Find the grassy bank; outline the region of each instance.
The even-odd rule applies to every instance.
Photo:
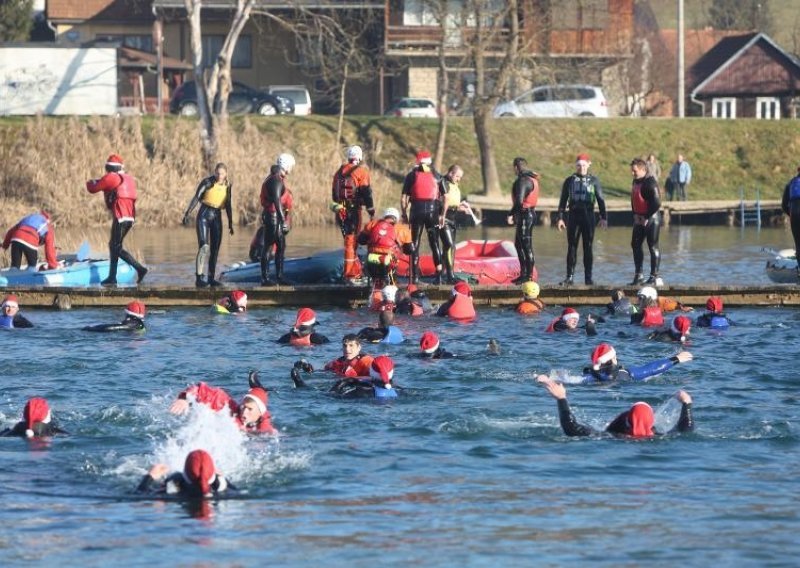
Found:
[[[196,121],[148,118],[10,118],[0,120],[0,181],[3,191],[0,225],[4,230],[24,215],[43,206],[51,211],[60,226],[107,228],[108,220],[101,198],[85,192],[85,180],[101,176],[106,156],[113,151],[122,154],[128,169],[139,181],[140,197],[137,206],[140,226],[168,226],[178,224],[199,180],[207,174],[201,167]],[[594,169],[611,197],[627,196],[630,180],[628,164],[633,157],[656,152],[666,173],[676,152],[683,152],[694,168],[694,181],[689,190],[690,199],[738,198],[740,187],[760,188],[763,199],[776,199],[800,162],[800,134],[797,121],[778,121],[687,119],[532,120],[502,119],[493,125],[502,185],[506,193],[512,181],[511,160],[518,155],[526,156],[533,168],[542,173],[543,195],[557,197],[563,178],[571,172],[575,154],[585,151],[591,154]],[[295,220],[302,225],[330,222],[331,216],[327,209],[331,177],[341,159],[334,156],[335,117],[314,116],[307,118],[236,118],[221,137],[220,159],[227,163],[234,180],[235,221],[247,225],[257,221],[259,185],[278,152],[291,151],[298,160],[291,181],[296,203]],[[373,186],[381,206],[398,204],[400,184],[417,148],[434,146],[438,126],[436,120],[371,117],[349,117],[344,127],[347,141],[362,145],[373,173]],[[461,188],[467,193],[481,192],[477,148],[471,118],[452,119],[445,163],[459,162],[467,172]]]

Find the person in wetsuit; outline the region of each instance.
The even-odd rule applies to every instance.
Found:
[[[123,260],[137,271],[137,284],[141,282],[149,270],[138,262],[131,254],[123,248],[123,241],[135,222],[135,202],[137,198],[137,186],[135,178],[124,171],[122,158],[118,155],[113,154],[108,157],[105,167],[106,173],[101,179],[90,180],[86,182],[86,188],[89,193],[103,192],[106,206],[113,216],[109,246],[110,257],[109,276],[101,282],[102,285],[115,286],[119,259]]]
[[[395,317],[394,311],[390,309],[380,310],[379,317],[379,325],[377,328],[371,327],[366,327],[360,330],[357,335],[363,341],[370,343],[377,343],[398,344],[404,342],[404,337],[402,332],[398,327],[394,325]]]
[[[633,224],[631,245],[633,253],[635,272],[631,285],[637,285],[644,282],[643,271],[644,256],[643,245],[646,239],[650,255],[650,275],[646,282],[650,284],[657,284],[661,257],[659,247],[660,217],[660,192],[656,180],[647,173],[647,166],[644,160],[637,158],[631,162],[631,171],[633,178],[631,193],[631,204],[633,215]]]
[[[599,224],[601,228],[607,227],[606,209],[601,184],[597,177],[588,173],[591,163],[588,154],[579,154],[576,159],[576,172],[564,180],[559,202],[557,227],[560,232],[566,227],[568,243],[566,278],[560,283],[564,285],[572,285],[577,259],[578,240],[582,240],[585,285],[593,285],[593,241],[596,222],[593,204],[598,204],[600,219]],[[564,215],[568,207],[567,220],[565,225]]]
[[[218,313],[239,314],[247,311],[248,296],[243,290],[233,290],[219,299],[215,305],[215,308]]]
[[[56,434],[67,434],[67,432],[58,427],[52,418],[52,413],[46,399],[35,397],[28,400],[24,408],[22,420],[10,428],[7,428],[0,433],[1,437],[23,437],[27,438],[42,437],[50,437]]]
[[[432,306],[430,301],[424,291],[419,289],[416,284],[409,284],[407,288],[399,290],[396,299],[396,305],[395,312],[398,314],[404,314],[416,317],[421,316],[432,311]]]
[[[539,174],[528,169],[527,160],[521,157],[516,157],[512,163],[516,177],[511,189],[512,207],[507,218],[507,224],[516,226],[515,237],[515,244],[520,266],[520,276],[513,280],[513,284],[520,284],[532,279],[535,261],[532,238],[533,226],[536,218],[535,211],[539,195]]]
[[[400,213],[397,209],[389,207],[385,210],[381,218],[370,221],[361,232],[358,237],[358,243],[367,246],[367,270],[373,282],[373,290],[380,290],[388,284],[395,284],[395,275],[397,263],[397,258],[401,250],[409,255],[413,252],[414,246],[408,233],[406,225],[399,225]]]
[[[619,436],[627,436],[635,438],[647,438],[661,434],[654,429],[655,417],[652,407],[645,402],[640,401],[632,405],[630,409],[622,413],[609,423],[604,431]],[[588,436],[597,433],[593,428],[579,423],[570,409],[566,396],[566,390],[564,386],[544,375],[539,375],[536,381],[544,386],[553,398],[557,400],[560,424],[566,436]],[[681,389],[675,396],[682,404],[681,412],[678,422],[671,432],[684,432],[691,431],[694,426],[692,414],[692,399],[690,395]]]
[[[284,278],[283,274],[286,245],[286,236],[289,231],[286,210],[286,194],[292,195],[286,184],[286,178],[294,168],[295,160],[291,154],[283,153],[278,156],[276,164],[271,167],[269,176],[262,182],[260,201],[262,207],[263,239],[260,262],[261,268],[261,284],[267,286],[276,283],[268,278],[269,259],[274,247],[275,255],[276,280],[278,284],[290,284]]]
[[[797,262],[797,274],[800,279],[800,167],[797,167],[797,173],[786,185],[783,192],[781,205],[784,213],[789,216],[791,230],[795,246],[795,255]]]
[[[214,174],[202,180],[198,186],[195,193],[184,214],[182,221],[183,225],[189,225],[189,215],[200,202],[200,206],[196,219],[196,229],[199,250],[196,259],[196,287],[219,286],[220,282],[215,279],[215,273],[219,249],[222,241],[222,208],[224,207],[227,216],[229,233],[232,237],[234,233],[232,214],[232,184],[228,178],[227,166],[223,163],[218,163],[215,167]],[[208,264],[208,280],[205,279],[205,270],[206,260]]]
[[[425,331],[420,338],[420,351],[419,356],[428,359],[446,359],[455,357],[455,355],[441,346],[439,338],[437,334],[431,331]]]
[[[4,299],[0,307],[0,329],[30,328],[34,327],[32,323],[19,312],[19,305],[17,295],[9,294]]]
[[[596,322],[591,314],[587,315],[587,320],[585,326],[579,326],[580,316],[579,312],[573,308],[567,307],[562,312],[560,316],[552,320],[545,330],[547,332],[575,332],[584,329],[587,336],[593,336],[597,335]]]
[[[136,493],[196,498],[209,498],[216,497],[228,491],[236,491],[236,487],[232,484],[217,470],[212,457],[206,451],[199,449],[189,453],[186,458],[183,471],[169,474],[169,467],[165,464],[155,464],[143,478],[136,489]]]
[[[661,374],[678,364],[688,362],[694,358],[689,351],[682,351],[671,357],[656,360],[646,364],[634,367],[624,367],[618,363],[615,349],[610,344],[601,343],[593,351],[591,357],[592,366],[583,369],[582,384],[606,383],[619,380],[642,381]]]
[[[363,368],[363,362],[359,361],[352,366],[348,364],[340,366],[335,371],[340,377],[335,382],[328,392],[334,395],[344,398],[363,398],[392,399],[397,397],[397,391],[392,383],[394,370],[394,364],[391,358],[385,355],[380,355],[370,361],[366,375],[361,374],[363,370],[356,371],[356,368]],[[310,373],[314,370],[305,360],[296,361],[290,374],[295,388],[303,388],[307,386],[300,375],[300,370]],[[325,369],[330,369],[328,364]]]
[[[24,255],[28,267],[35,269],[38,263],[38,247],[44,245],[47,264],[47,269],[56,269],[59,265],[56,253],[54,230],[49,213],[43,211],[26,216],[8,230],[1,245],[4,250],[10,247],[11,259],[10,267],[19,269]]]
[[[454,164],[449,167],[447,173],[440,179],[440,195],[443,201],[439,223],[439,231],[442,247],[442,255],[446,284],[454,284],[454,263],[458,212],[463,208],[461,191],[458,185],[463,176],[463,169],[459,166]]]
[[[713,296],[708,298],[706,305],[706,312],[698,317],[696,321],[697,327],[705,327],[719,330],[727,328],[734,323],[726,316],[723,310],[723,301],[721,297]]]
[[[476,314],[471,289],[468,283],[463,280],[457,280],[451,290],[451,294],[449,299],[440,305],[436,313],[436,317],[447,317],[458,320],[471,320],[475,318]]]
[[[362,347],[361,340],[357,334],[347,334],[342,339],[342,356],[326,364],[324,369],[343,377],[369,377],[369,370],[373,357],[362,353],[361,351]]]
[[[632,305],[630,301],[626,296],[624,291],[619,289],[613,291],[611,295],[611,302],[606,305],[606,313],[609,315],[623,315],[628,316],[637,311],[636,306]]]
[[[139,301],[133,301],[128,303],[125,309],[125,317],[120,323],[106,324],[99,324],[82,328],[83,331],[98,332],[135,331],[145,331],[145,326],[144,322],[146,311],[145,304]]]
[[[533,281],[529,281],[522,284],[522,288],[521,289],[523,296],[522,300],[514,308],[516,312],[521,315],[531,315],[540,313],[544,308],[543,302],[539,299],[540,289],[539,284]]]
[[[409,217],[411,226],[413,247],[410,262],[410,283],[417,283],[420,275],[419,270],[419,257],[422,232],[426,230],[436,272],[434,284],[442,284],[442,261],[439,243],[439,229],[442,200],[439,174],[432,168],[432,156],[428,151],[422,150],[416,154],[416,165],[406,176],[404,181],[401,198],[401,207],[404,220]]]
[[[679,315],[674,318],[669,328],[652,332],[647,337],[648,339],[669,342],[679,342],[683,345],[688,340],[691,328],[691,319],[683,315]]]
[[[290,331],[279,338],[277,342],[281,344],[289,344],[295,346],[304,346],[317,345],[329,343],[329,339],[325,336],[315,332],[316,320],[316,313],[310,308],[302,308],[298,311],[295,324]]]

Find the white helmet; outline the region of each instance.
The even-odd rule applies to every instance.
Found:
[[[390,207],[390,208],[385,209],[383,213],[383,218],[390,217],[394,217],[396,221],[400,219],[400,215],[399,211],[395,208]]]
[[[389,302],[395,302],[396,296],[398,289],[395,285],[387,285],[381,290],[381,294],[384,301]]]
[[[348,161],[353,162],[361,162],[363,159],[363,151],[361,147],[357,145],[353,145],[347,149],[347,157]]]
[[[645,298],[651,300],[656,300],[658,296],[657,291],[654,287],[650,286],[646,286],[638,291],[637,296]]]
[[[295,159],[291,154],[287,153],[283,153],[278,156],[276,164],[284,171],[289,174],[293,168],[295,164]]]

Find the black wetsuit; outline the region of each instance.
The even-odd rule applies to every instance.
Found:
[[[785,186],[782,198],[782,210],[789,216],[791,230],[795,244],[796,258],[798,258],[798,265],[797,270],[800,275],[800,198],[796,197],[792,199],[792,188],[794,187],[795,197],[800,191],[800,173]]]
[[[650,333],[647,337],[647,339],[660,341],[667,342],[681,342],[681,335],[671,329],[667,329],[663,330],[658,330]]]
[[[118,266],[118,258],[124,261],[136,270],[138,275],[138,281],[141,281],[148,270],[137,261],[128,251],[123,248],[123,241],[127,234],[133,226],[134,220],[121,221],[114,218],[112,224],[109,245],[110,258],[109,271],[109,277],[103,282],[109,284],[116,283],[116,278]]]
[[[57,434],[69,434],[60,428],[51,421],[50,423],[38,422],[34,422],[32,429],[35,437],[50,437]],[[23,421],[16,423],[12,428],[8,428],[0,432],[0,436],[5,437],[26,437],[27,423]]]
[[[437,187],[441,191],[439,183],[440,177],[438,173],[429,166],[416,166],[405,178],[402,191],[403,195],[409,196],[410,202],[410,219],[413,249],[411,255],[411,271],[410,282],[417,282],[419,275],[419,258],[421,238],[423,230],[427,231],[429,245],[431,250],[434,267],[439,267],[442,263],[441,252],[439,244],[439,218],[442,206],[440,193],[432,199],[414,199],[412,190],[415,184],[418,173],[432,173]],[[437,278],[442,277],[438,273]]]
[[[601,219],[606,220],[606,212],[605,203],[600,182],[596,177],[590,174],[583,176],[576,173],[566,178],[563,184],[558,209],[559,220],[563,220],[564,214],[568,207],[567,221],[566,219],[568,244],[566,282],[570,284],[573,278],[577,259],[577,251],[578,241],[582,239],[583,251],[584,275],[586,284],[592,284],[593,258],[593,240],[595,228],[594,204],[597,203]]]
[[[421,311],[423,314],[432,311],[432,305],[426,294],[423,291],[419,290],[413,293],[408,297],[400,299],[396,304],[395,313],[400,314],[412,315],[417,311]],[[418,309],[416,311],[413,305],[416,305]]]
[[[635,307],[631,304],[629,299],[625,297],[615,301],[611,302],[606,305],[606,312],[610,315],[629,315],[635,311]]]
[[[439,231],[440,238],[442,246],[442,260],[447,279],[447,283],[451,283],[454,279],[454,265],[455,245],[457,242],[457,231],[458,227],[457,222],[458,206],[454,205],[446,206],[448,195],[452,192],[457,192],[459,199],[461,194],[457,184],[455,184],[445,175],[440,181],[440,193],[443,199],[444,215],[444,222]]]
[[[269,259],[274,246],[275,254],[276,280],[283,282],[283,274],[286,243],[285,235],[288,231],[288,225],[286,219],[286,213],[281,199],[286,189],[281,175],[279,166],[273,165],[270,172],[270,176],[266,178],[262,186],[261,194],[263,233],[263,241],[260,261],[262,284],[271,284],[268,276]]]
[[[0,324],[0,328],[31,328],[35,326],[28,319],[24,317],[21,313],[17,312],[13,317],[11,317],[0,315],[0,319],[3,320]],[[10,319],[10,325],[8,324]]]
[[[634,224],[632,232],[631,248],[632,246],[636,275],[634,281],[636,282],[642,274],[643,260],[644,262],[643,244],[646,239],[650,254],[650,282],[654,284],[659,272],[660,262],[659,238],[660,226],[659,212],[661,205],[659,191],[656,180],[650,176],[646,176],[633,181],[634,186],[641,183],[641,195],[647,204],[647,211],[643,215],[646,219],[646,225]]]
[[[223,231],[222,224],[221,209],[201,202],[196,219],[196,231],[199,250],[196,260],[196,273],[199,285],[204,271],[206,256],[208,260],[208,284],[217,284],[214,278],[219,250],[222,240]],[[198,203],[202,200],[204,194],[216,184],[217,180],[215,176],[211,176],[201,181],[184,216],[187,217]],[[231,196],[232,186],[226,179],[224,183],[226,187],[226,194],[224,205],[229,227],[233,227],[232,210],[232,201]]]
[[[126,315],[125,319],[120,323],[108,324],[99,324],[82,328],[83,331],[98,332],[132,331],[145,331],[145,326],[143,320],[134,316]]]
[[[146,474],[142,479],[136,490],[137,493],[141,493],[157,495],[169,495],[179,497],[201,497],[199,489],[188,482],[184,475],[180,472],[171,473],[163,482],[156,481],[150,474]],[[215,479],[210,485],[210,489],[213,496],[217,496],[228,491],[237,491],[237,488],[221,475],[215,475]]]
[[[569,328],[566,322],[562,319],[558,319],[552,326],[552,332],[561,332],[565,331],[570,332],[575,332],[584,329],[587,336],[597,336],[596,324],[595,321],[587,321],[584,325],[573,328]]]
[[[455,354],[452,353],[440,346],[434,352],[430,353],[420,352],[418,357],[425,359],[447,359],[455,357]]]
[[[509,215],[513,217],[516,228],[515,235],[515,245],[520,265],[520,277],[514,282],[521,283],[531,279],[535,261],[532,239],[532,233],[535,220],[535,209],[524,205],[525,200],[536,188],[536,174],[528,170],[522,170],[512,185],[512,208]]]
[[[360,330],[357,335],[362,341],[370,343],[379,343],[383,341],[389,333],[389,329],[377,327],[378,328],[366,327]]]
[[[730,326],[735,324],[723,313],[717,313],[707,312],[697,317],[695,324],[698,327],[706,327],[711,328],[724,329],[725,325]],[[723,325],[719,325],[719,322],[713,320],[724,320]]]
[[[574,416],[566,399],[557,400],[560,423],[564,432],[568,436],[587,436],[598,433],[595,430],[588,426],[579,423]],[[606,427],[605,432],[620,436],[630,435],[630,427],[628,424],[628,410],[619,415]],[[676,426],[671,432],[684,432],[692,430],[694,425],[691,411],[692,407],[691,403],[682,403],[681,415]]]

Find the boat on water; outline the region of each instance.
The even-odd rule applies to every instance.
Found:
[[[79,261],[75,255],[67,255],[62,258],[65,266],[54,269],[38,270],[34,267],[22,269],[10,268],[0,269],[0,287],[27,286],[42,286],[83,287],[100,284],[100,282],[108,277],[110,263],[109,259],[94,259],[86,258]],[[120,259],[118,263],[117,276],[117,283],[122,285],[132,284],[136,281],[137,275],[135,269]]]
[[[313,255],[303,257],[289,258],[284,261],[284,278],[295,284],[316,284],[337,283],[341,281],[343,270],[343,249],[332,250],[320,252]],[[237,283],[261,283],[260,262],[237,262],[221,273],[220,280],[224,282]],[[274,277],[274,263],[270,263],[270,275]]]
[[[796,255],[794,249],[784,249],[776,252],[776,256],[766,262],[766,272],[769,279],[776,283],[789,284],[795,284],[800,283],[798,276]]]

